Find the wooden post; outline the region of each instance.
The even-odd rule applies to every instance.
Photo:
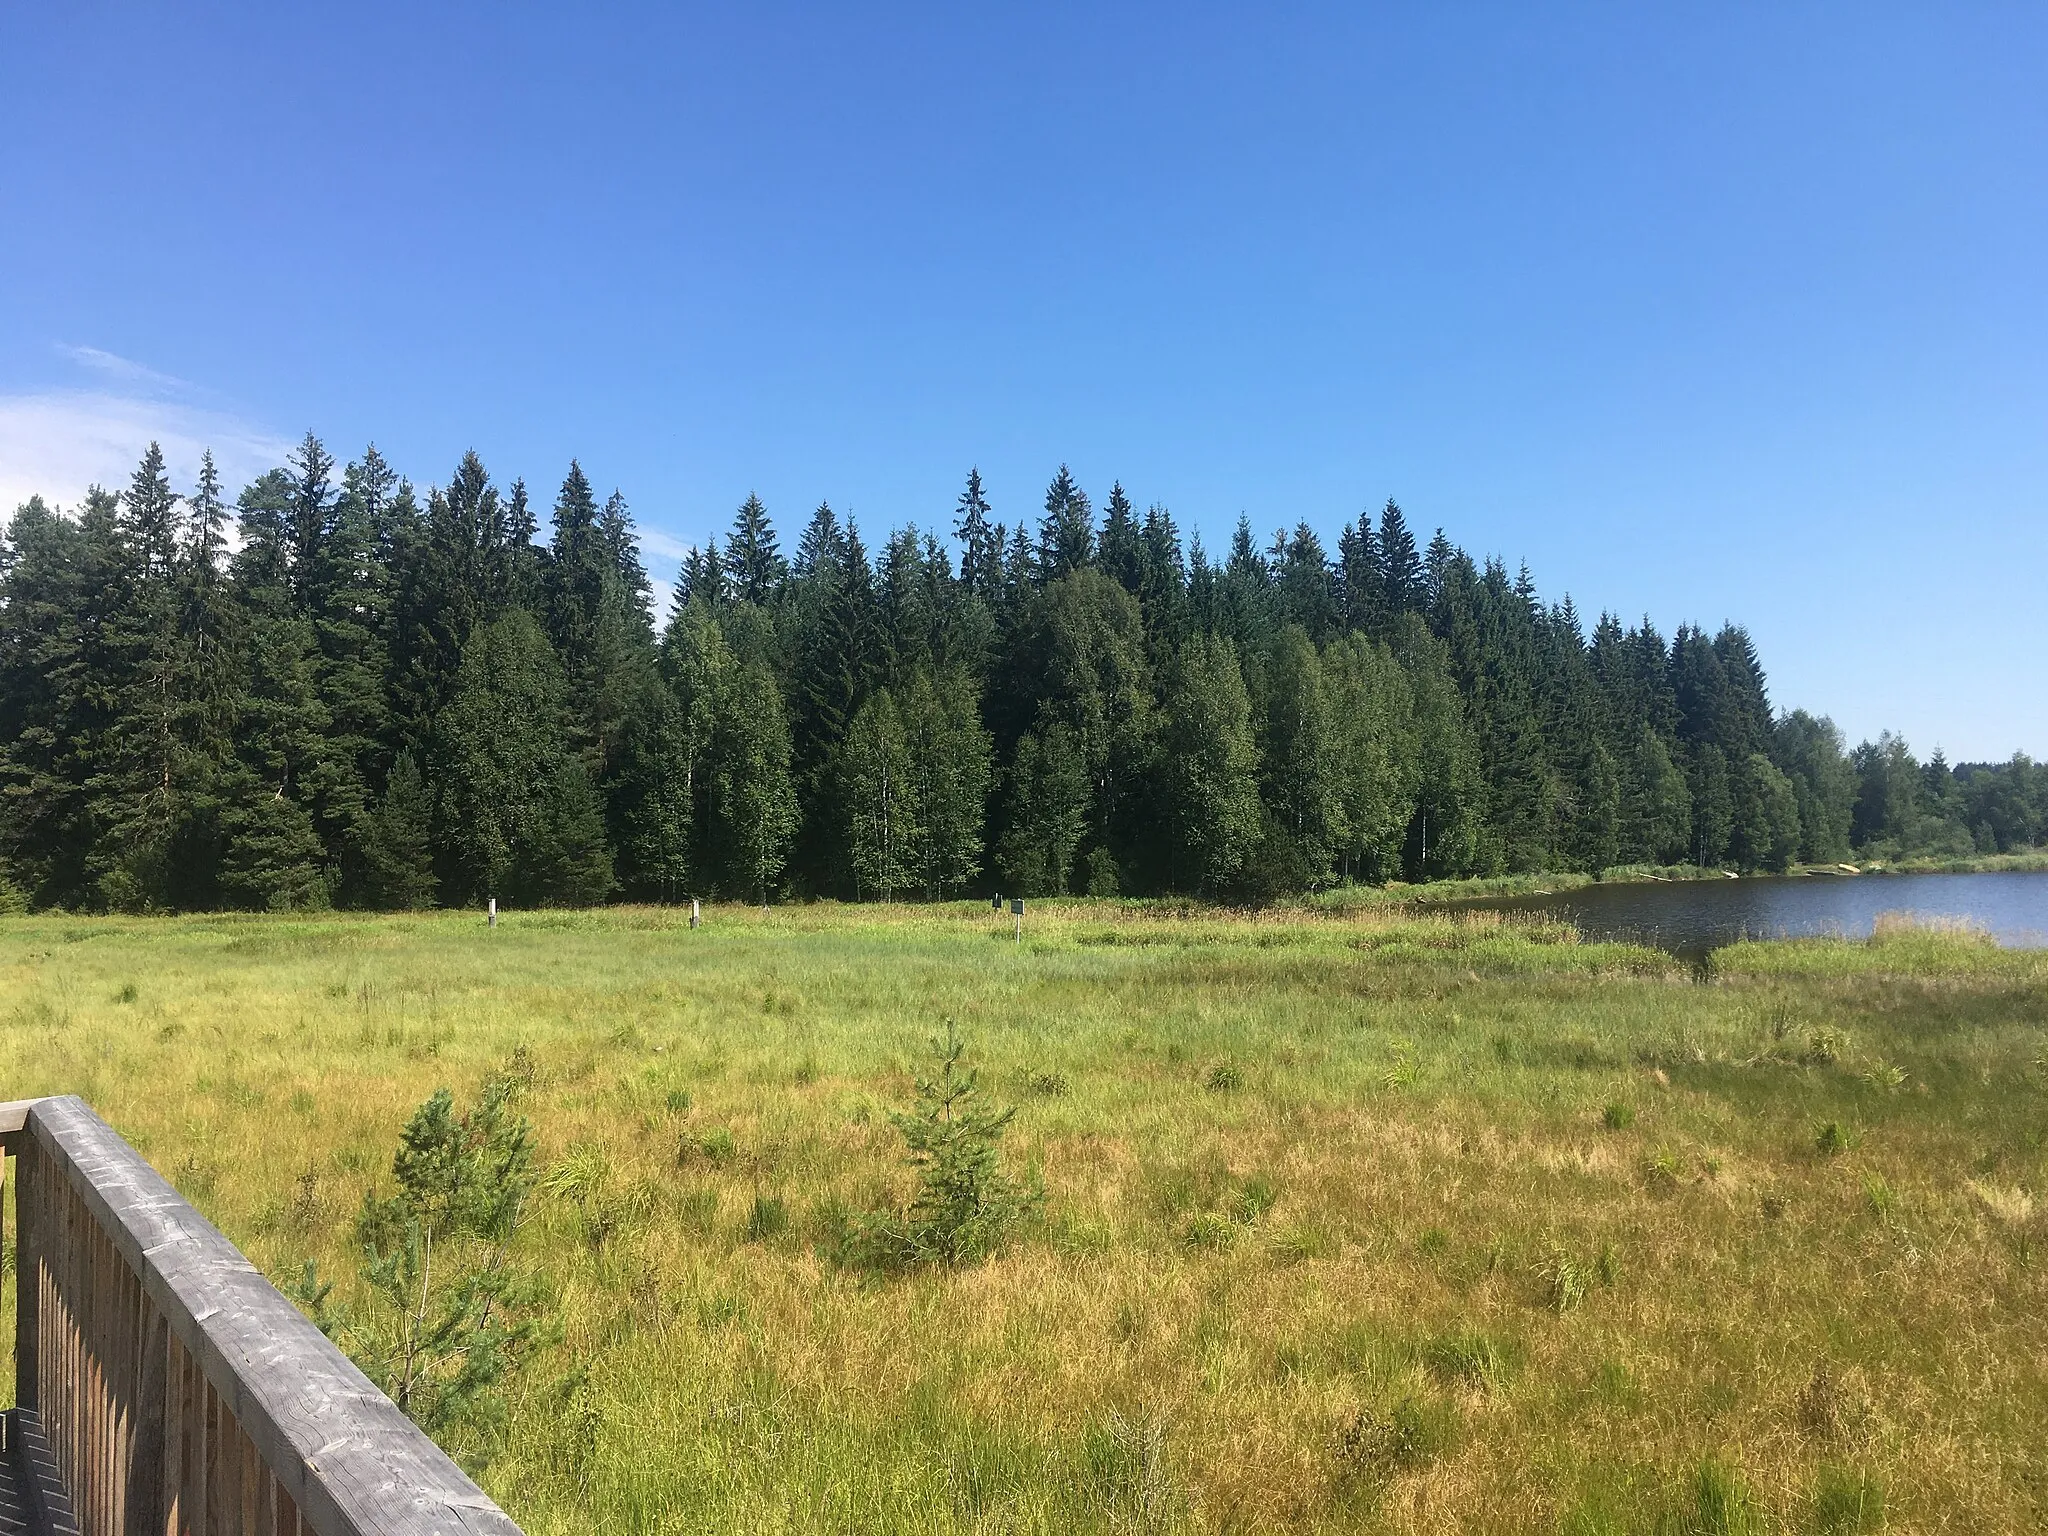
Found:
[[[495,897],[489,898],[487,924],[490,928],[495,928],[497,921],[497,903]]]
[[[690,929],[695,930],[701,926],[701,904],[699,899],[693,897],[691,904]]]

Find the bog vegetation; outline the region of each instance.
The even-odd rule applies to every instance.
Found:
[[[1073,901],[1034,905],[1022,944],[986,905],[712,907],[702,930],[659,908],[515,913],[493,930],[460,914],[9,918],[0,923],[0,1050],[10,1094],[80,1091],[441,1436],[534,1536],[594,1530],[1800,1532],[2039,1529],[2048,1518],[2047,956],[1893,921],[1872,940],[1736,945],[1705,971],[1531,921],[1325,906],[1236,914],[1178,905]]]
[[[749,497],[728,536],[689,554],[660,630],[627,505],[570,465],[544,542],[524,483],[500,490],[472,453],[423,498],[370,448],[342,470],[311,434],[285,465],[230,496],[207,461],[194,488],[175,493],[154,445],[122,492],[95,490],[67,514],[33,500],[15,513],[0,551],[0,903],[119,911],[540,904],[793,894],[944,899],[967,891],[1203,894],[1257,900],[1332,884],[1674,863],[1778,870],[1790,862],[2000,853],[2037,844],[2048,824],[2048,769],[1920,762],[1893,736],[1849,752],[1828,720],[1770,709],[1762,666],[1744,630],[1583,624],[1569,601],[1542,603],[1527,572],[1473,560],[1440,532],[1421,549],[1397,506],[1344,525],[1331,552],[1305,521],[1261,544],[1244,521],[1220,560],[1114,485],[1101,513],[1062,467],[1035,521],[1000,522],[973,474],[942,533],[906,524],[869,547],[855,523],[820,505],[785,559],[766,507]]]

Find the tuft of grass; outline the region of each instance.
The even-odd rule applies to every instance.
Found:
[[[1200,1249],[1226,1249],[1234,1244],[1239,1234],[1239,1226],[1221,1214],[1204,1211],[1191,1216],[1181,1227],[1181,1239],[1188,1247]]]
[[[1851,1149],[1855,1143],[1855,1136],[1837,1120],[1831,1119],[1815,1123],[1813,1134],[1813,1145],[1816,1152],[1824,1158],[1831,1158]]]
[[[1668,1147],[1660,1146],[1644,1156],[1641,1163],[1641,1171],[1645,1184],[1655,1193],[1669,1193],[1676,1190],[1681,1180],[1683,1165],[1677,1153]]]
[[[1238,1221],[1246,1225],[1255,1224],[1271,1210],[1278,1199],[1278,1189],[1271,1178],[1263,1174],[1255,1174],[1245,1180],[1231,1199],[1231,1213]]]
[[[1633,1126],[1636,1119],[1636,1110],[1632,1105],[1619,1101],[1608,1103],[1603,1110],[1602,1121],[1605,1128],[1611,1131],[1621,1131]]]
[[[1217,1093],[1236,1093],[1246,1085],[1243,1071],[1235,1063],[1224,1062],[1212,1066],[1205,1078],[1205,1086],[1209,1091]]]
[[[1414,1051],[1414,1044],[1411,1040],[1401,1039],[1393,1043],[1393,1059],[1381,1076],[1382,1086],[1390,1092],[1413,1088],[1418,1080],[1418,1071]]]
[[[1749,1536],[1766,1528],[1752,1491],[1739,1468],[1718,1456],[1708,1456],[1699,1462],[1693,1474],[1687,1532],[1703,1536]]]
[[[790,1223],[786,1201],[781,1196],[756,1193],[745,1226],[745,1239],[751,1243],[765,1242],[780,1236],[788,1230]]]
[[[1820,1468],[1816,1479],[1810,1528],[1818,1536],[1862,1536],[1882,1530],[1885,1524],[1885,1496],[1882,1482],[1872,1473],[1860,1468],[1826,1465]]]
[[[726,1167],[736,1159],[738,1150],[736,1139],[730,1127],[716,1126],[697,1136],[684,1136],[679,1144],[678,1161],[683,1162],[700,1159],[715,1167]]]
[[[1839,1028],[1824,1026],[1810,1032],[1804,1059],[1808,1064],[1823,1066],[1834,1065],[1844,1058],[1848,1049],[1848,1039],[1846,1033]]]
[[[1583,1305],[1597,1276],[1596,1267],[1585,1263],[1562,1244],[1553,1242],[1536,1266],[1536,1275],[1543,1284],[1546,1301],[1551,1310],[1561,1315],[1574,1311]]]
[[[1271,1246],[1275,1259],[1282,1264],[1298,1264],[1330,1257],[1337,1251],[1338,1244],[1325,1229],[1315,1223],[1298,1223],[1273,1238]]]
[[[1421,1360],[1427,1373],[1442,1383],[1489,1389],[1501,1385],[1509,1375],[1513,1353],[1490,1335],[1477,1329],[1464,1328],[1427,1338],[1420,1350]]]

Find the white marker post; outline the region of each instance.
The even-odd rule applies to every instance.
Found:
[[[693,931],[701,926],[701,904],[699,898],[693,898],[691,906],[690,926]]]
[[[488,901],[488,910],[487,923],[489,927],[495,928],[497,921],[497,904],[494,896]]]

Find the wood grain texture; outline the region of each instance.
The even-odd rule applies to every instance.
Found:
[[[0,1103],[0,1138],[11,1139],[25,1129],[27,1115],[41,1099],[28,1099]]]
[[[86,1536],[272,1531],[347,1536],[518,1536],[518,1527],[158,1173],[75,1096],[0,1106],[0,1135],[16,1107],[22,1296],[28,1297],[16,1360],[23,1403],[33,1405]]]

